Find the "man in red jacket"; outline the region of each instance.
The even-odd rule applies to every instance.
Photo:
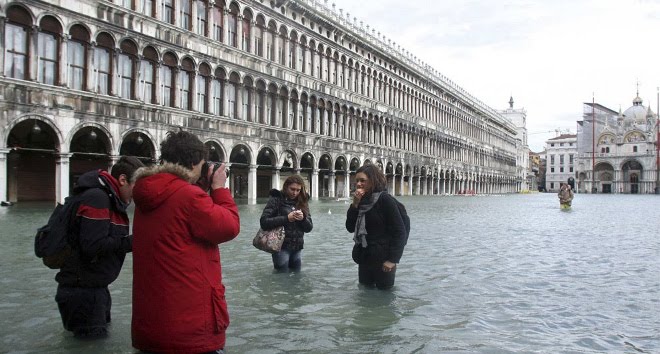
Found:
[[[160,353],[222,353],[225,345],[225,333],[229,320],[222,281],[220,256],[218,244],[234,239],[240,231],[238,209],[228,189],[224,187],[227,179],[224,164],[218,169],[209,168],[208,178],[211,182],[211,195],[195,184],[200,176],[207,152],[202,142],[193,134],[182,131],[175,133],[171,132],[161,144],[161,165],[138,171],[133,196],[136,206],[133,231],[133,279],[132,346],[142,351]]]

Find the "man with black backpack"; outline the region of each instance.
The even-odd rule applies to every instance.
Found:
[[[129,233],[129,221],[126,208],[132,200],[133,174],[139,168],[144,166],[140,160],[135,157],[121,157],[109,172],[102,170],[91,171],[81,175],[73,192],[76,204],[69,229],[69,241],[72,251],[61,267],[56,277],[58,284],[56,299],[65,329],[73,332],[75,337],[84,338],[101,337],[107,335],[107,325],[110,321],[111,298],[108,287],[118,276],[123,264],[126,252],[132,252],[132,237]]]

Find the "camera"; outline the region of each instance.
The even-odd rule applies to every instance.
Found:
[[[212,161],[208,161],[202,165],[201,174],[196,184],[205,191],[210,190],[211,186],[211,181],[213,176],[220,167],[222,163]],[[209,177],[209,170],[212,170],[212,173]]]

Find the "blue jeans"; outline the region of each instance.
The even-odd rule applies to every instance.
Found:
[[[285,270],[289,269],[296,270],[300,270],[302,261],[301,258],[302,254],[302,250],[293,251],[286,249],[282,249],[280,252],[272,254],[273,265],[276,270]]]

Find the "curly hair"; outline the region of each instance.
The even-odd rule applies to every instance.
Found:
[[[180,131],[178,132],[168,132],[166,138],[161,144],[161,150],[160,163],[168,162],[177,164],[189,169],[196,165],[201,161],[207,159],[208,153],[207,149],[200,139],[194,134],[184,131]]]
[[[299,175],[292,175],[287,177],[281,190],[282,194],[286,195],[286,191],[288,186],[292,184],[300,184],[301,188],[300,192],[296,198],[296,207],[301,210],[307,215],[309,214],[309,208],[308,204],[309,196],[306,190],[303,178]]]
[[[377,165],[371,164],[366,164],[357,169],[356,173],[364,173],[371,182],[372,186],[372,190],[368,193],[379,192],[387,190],[387,180],[385,176],[381,170]]]

